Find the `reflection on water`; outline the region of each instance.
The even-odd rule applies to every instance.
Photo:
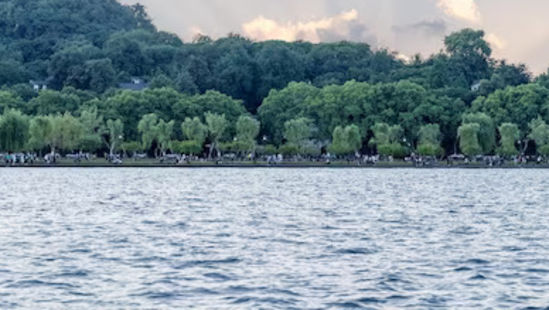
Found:
[[[205,169],[201,170],[139,169],[2,169],[0,188],[0,308],[50,309],[54,308],[149,309],[188,308],[294,308],[305,309],[353,307],[380,308],[420,307],[486,308],[546,307],[549,303],[549,185],[546,170],[424,170],[295,169]]]

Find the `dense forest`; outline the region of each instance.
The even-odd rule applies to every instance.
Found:
[[[394,52],[384,49],[374,49],[367,44],[347,42],[321,43],[269,41],[255,42],[234,33],[217,40],[198,35],[192,42],[183,42],[176,35],[156,30],[142,5],[124,6],[113,0],[0,0],[0,151],[60,151],[115,152],[121,149],[162,153],[171,152],[217,155],[219,150],[244,153],[256,151],[290,154],[316,154],[327,152],[344,155],[358,152],[402,157],[415,151],[425,155],[440,155],[461,152],[467,155],[487,154],[516,155],[521,153],[549,155],[549,76],[545,74],[534,78],[524,65],[511,64],[492,58],[492,51],[481,30],[465,29],[445,37],[443,51],[424,59],[418,55],[409,61],[400,60]]]

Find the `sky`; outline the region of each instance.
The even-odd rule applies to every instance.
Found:
[[[231,32],[238,33],[255,40],[279,39],[288,41],[303,40],[314,42],[325,42],[348,40],[368,43],[375,48],[386,48],[399,53],[404,59],[417,53],[427,56],[442,49],[444,36],[454,31],[467,27],[484,30],[497,58],[503,58],[513,63],[525,63],[534,74],[546,72],[549,65],[549,17],[549,1],[545,0],[195,0],[119,0],[125,4],[141,3],[146,7],[156,26],[161,30],[177,33],[184,40],[188,42],[198,33],[216,38],[224,36]]]

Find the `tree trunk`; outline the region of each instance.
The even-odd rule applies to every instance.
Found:
[[[55,148],[53,145],[51,148],[51,153],[52,159],[51,159],[53,163],[56,163],[56,155]]]

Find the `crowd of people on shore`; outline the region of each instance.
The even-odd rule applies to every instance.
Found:
[[[334,163],[361,166],[369,165],[374,166],[381,162],[394,165],[401,164],[411,165],[418,167],[455,166],[470,165],[474,164],[489,167],[500,167],[511,164],[515,166],[530,164],[543,164],[548,162],[543,156],[530,156],[520,155],[509,158],[505,158],[498,155],[469,157],[459,154],[455,154],[440,158],[432,156],[421,156],[414,154],[402,159],[396,159],[391,156],[385,157],[378,155],[365,155],[357,153],[353,156],[341,157],[334,156],[328,153],[317,156],[286,156],[280,154],[256,156],[252,154],[245,156],[240,156],[230,153],[217,158],[210,158],[181,154],[166,154],[162,156],[152,157],[145,153],[121,154],[111,154],[105,153],[103,157],[106,163],[121,165],[127,160],[135,164],[147,161],[164,165],[182,165],[196,163],[214,163],[218,165],[239,163],[246,164],[266,164],[270,166],[289,164],[333,165]],[[86,162],[101,164],[101,160],[94,154],[78,152],[64,155],[48,153],[43,156],[33,153],[0,153],[0,158],[4,165],[9,166],[54,165],[60,163],[76,165]]]

